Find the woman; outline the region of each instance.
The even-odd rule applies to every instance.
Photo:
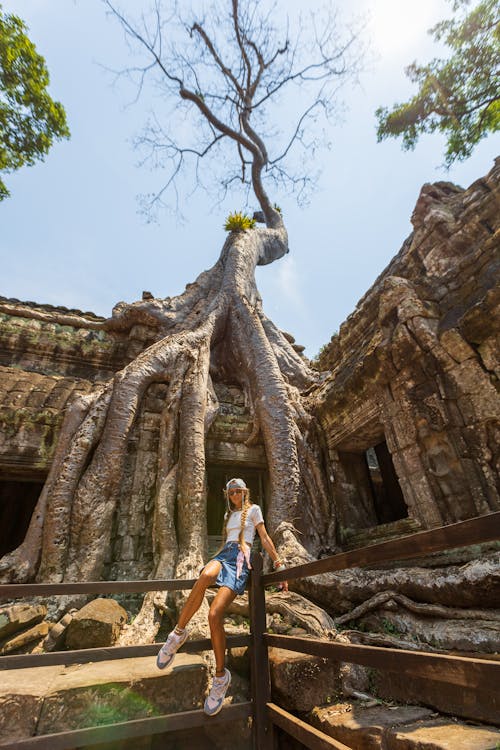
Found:
[[[224,618],[227,608],[237,595],[243,593],[248,578],[250,565],[249,554],[257,529],[263,547],[272,558],[274,570],[280,570],[284,567],[278,556],[276,549],[265,528],[262,512],[259,506],[251,503],[249,490],[242,479],[236,478],[228,481],[224,493],[226,498],[227,510],[224,518],[223,537],[225,544],[214,558],[208,562],[201,572],[179,616],[177,624],[158,653],[157,666],[161,669],[168,667],[172,662],[177,651],[187,639],[188,635],[187,625],[202,603],[207,588],[215,583],[219,589],[210,607],[209,616],[209,624],[216,665],[216,671],[211,690],[205,701],[204,710],[211,717],[221,710],[224,698],[231,681],[230,671],[225,667],[226,638],[224,628]],[[288,590],[286,582],[282,590]]]

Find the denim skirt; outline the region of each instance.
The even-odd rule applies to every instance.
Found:
[[[218,587],[226,586],[240,595],[244,592],[249,575],[249,571],[246,560],[243,560],[242,568],[239,577],[237,577],[237,559],[239,551],[239,546],[238,542],[227,542],[218,554],[211,559],[221,562],[221,569],[215,582]]]

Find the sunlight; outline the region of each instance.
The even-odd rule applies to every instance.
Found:
[[[375,2],[369,2],[366,7],[369,12],[368,32],[372,38],[375,51],[382,56],[394,56],[405,51],[406,56],[413,54],[413,47],[416,53],[429,38],[426,32],[437,20],[446,17],[447,4],[434,0],[419,0],[419,2],[408,2],[408,0],[375,0]]]

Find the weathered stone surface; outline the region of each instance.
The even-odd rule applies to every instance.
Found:
[[[109,721],[120,721],[197,708],[201,706],[206,682],[205,664],[200,657],[179,655],[172,669],[162,673],[157,670],[154,659],[148,658],[117,660],[113,662],[101,662],[72,670],[68,669],[58,680],[44,700],[37,729],[38,734],[100,724]]]
[[[395,729],[387,734],[385,750],[496,750],[500,745],[500,731],[492,727],[477,727],[460,723],[455,723],[442,719],[430,722],[423,722]]]
[[[499,293],[498,288],[499,213],[498,208],[500,165],[498,158],[491,172],[465,190],[444,182],[423,187],[412,218],[415,230],[326,347],[319,358],[319,368],[330,371],[324,382],[310,393],[310,404],[325,431],[332,463],[341,538],[384,522],[380,517],[381,505],[377,505],[365,466],[364,451],[385,442],[389,450],[406,507],[393,507],[393,522],[407,515],[426,528],[448,523],[500,509],[500,495],[496,475],[500,459],[498,441],[491,437],[500,424],[500,400],[495,385],[498,360]],[[360,466],[354,471],[355,458]],[[369,518],[372,509],[377,517]]]
[[[227,650],[227,665],[231,672],[235,672],[244,677],[248,678],[250,674],[250,661],[248,647],[238,647]]]
[[[13,740],[33,736],[35,733],[45,695],[50,692],[51,687],[61,671],[61,667],[52,666],[23,670],[21,679],[19,670],[6,670],[2,672],[2,679],[0,685],[0,735],[2,741]]]
[[[61,426],[64,407],[80,394],[88,393],[93,385],[88,380],[31,372],[26,372],[0,365],[0,391],[2,395],[0,403],[0,465],[5,472],[23,472],[31,475],[47,471],[50,466],[55,446],[54,438]]]
[[[394,672],[371,670],[371,677],[372,688],[376,695],[383,699],[405,702],[420,702],[441,712],[471,720],[496,725],[500,724],[500,695],[498,691],[492,691],[487,685],[483,688],[469,688],[428,680],[414,676],[410,679],[404,674]]]
[[[33,642],[34,641],[41,640],[46,637],[49,631],[49,622],[42,622],[20,633],[4,642],[0,650],[1,655],[16,651]]]
[[[0,298],[0,363],[19,366],[35,372],[57,374],[64,376],[104,379],[114,371],[123,356],[123,345],[119,336],[102,330],[103,318],[99,318],[91,313],[83,314],[79,311],[74,311],[70,324],[64,324],[64,309],[13,300],[6,304],[5,298]]]
[[[303,712],[310,711],[313,707],[329,702],[341,693],[342,686],[340,664],[323,658],[291,652],[284,649],[269,648],[269,655],[273,700],[281,705],[285,705],[289,710]]]
[[[161,673],[156,667],[154,658],[125,659],[81,665],[45,667],[23,670],[21,681],[19,670],[7,670],[3,672],[0,688],[0,735],[4,741],[118,721],[201,708],[207,684],[206,664],[201,657],[179,654],[173,667]]]
[[[0,640],[4,639],[12,634],[24,629],[41,621],[47,613],[47,608],[43,605],[16,604],[0,608]]]
[[[64,645],[66,630],[73,618],[75,611],[73,610],[65,614],[58,622],[53,625],[43,643],[43,647],[44,651],[48,651],[57,650]]]
[[[75,613],[67,628],[66,635],[66,644],[68,648],[77,649],[100,647],[112,645],[117,641],[122,627],[127,621],[127,613],[115,600],[99,598],[90,602]]]
[[[326,734],[343,743],[354,750],[387,750],[386,741],[388,735],[394,727],[403,726],[431,716],[432,712],[427,709],[415,706],[395,707],[378,706],[367,708],[358,703],[349,702],[326,707],[317,708],[308,716],[311,724]]]

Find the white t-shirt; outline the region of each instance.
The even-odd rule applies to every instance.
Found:
[[[251,546],[254,539],[256,526],[264,521],[260,505],[252,504],[247,514],[244,531],[244,540]],[[227,533],[226,542],[237,542],[239,537],[241,522],[241,515],[242,511],[231,511],[227,524]]]

